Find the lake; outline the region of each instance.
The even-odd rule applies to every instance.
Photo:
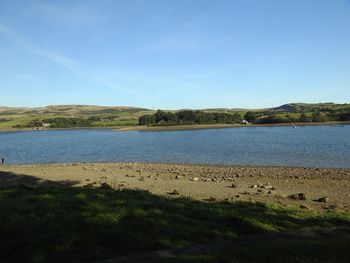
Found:
[[[154,131],[150,132],[138,131],[116,131],[108,129],[90,129],[7,132],[0,132],[0,158],[5,158],[7,164],[48,163],[98,162],[144,162],[167,163],[190,163],[236,165],[259,165],[350,168],[350,124],[340,127],[323,126],[285,127],[251,127],[216,129],[177,131]]]

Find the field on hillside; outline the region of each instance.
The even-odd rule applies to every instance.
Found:
[[[83,105],[57,105],[38,108],[18,108],[0,107],[0,130],[5,130],[27,128],[45,128],[44,123],[49,122],[51,128],[102,127],[106,127],[135,126],[139,124],[139,118],[144,115],[152,115],[156,111],[142,108],[126,107],[114,107]],[[316,104],[293,103],[283,105],[278,107],[266,109],[229,109],[223,108],[205,109],[197,110],[202,112],[235,115],[239,114],[241,120],[245,119],[245,114],[249,111],[253,112],[258,119],[265,118],[270,115],[276,118],[284,119],[284,121],[292,119],[294,122],[301,118],[303,113],[311,122],[315,112],[321,115],[320,121],[336,121],[337,116],[342,113],[350,114],[350,104],[320,103]],[[184,110],[172,110],[171,113],[175,113]]]
[[[93,123],[94,128],[95,127],[133,126],[138,124],[138,118],[142,115],[152,113],[150,110],[141,108],[123,107],[108,107],[75,105],[69,106],[65,106],[51,106],[40,108],[0,108],[0,129],[5,130],[15,128],[22,128],[24,127],[33,121],[58,118],[79,118],[84,119],[93,118],[97,119]]]

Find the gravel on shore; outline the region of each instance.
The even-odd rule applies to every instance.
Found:
[[[0,187],[25,184],[30,185],[55,184],[76,187],[106,187],[116,189],[134,189],[147,190],[154,194],[176,198],[185,197],[206,201],[236,201],[240,200],[273,203],[278,203],[285,206],[297,207],[315,210],[334,209],[346,211],[350,211],[350,169],[282,167],[234,166],[202,165],[135,163],[75,163],[68,164],[16,165],[0,166]]]

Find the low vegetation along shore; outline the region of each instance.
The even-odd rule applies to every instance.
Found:
[[[350,121],[350,104],[321,103],[317,104],[292,103],[273,108],[263,109],[228,109],[222,108],[214,109],[192,110],[160,110],[156,111],[142,108],[124,107],[112,107],[81,105],[62,105],[50,106],[39,108],[16,108],[0,107],[0,130],[21,130],[32,129],[30,130],[73,128],[115,128],[144,130],[171,129],[182,129],[226,127],[235,127],[241,125],[314,125],[328,123],[340,124]]]
[[[287,126],[285,127],[308,126],[326,126],[337,127],[346,125],[350,125],[350,120],[345,122],[329,122],[307,123],[286,123],[264,124],[208,124],[182,125],[160,126],[139,126],[119,127],[114,130],[121,131],[177,131],[190,130],[213,129],[231,128],[254,127],[282,127]]]
[[[334,169],[275,167],[245,167],[163,164],[114,163],[106,164],[14,165],[0,167],[0,262],[129,262],[206,262],[347,262],[350,245],[350,169]]]

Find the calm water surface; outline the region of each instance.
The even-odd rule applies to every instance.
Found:
[[[280,165],[314,167],[331,167],[350,168],[350,125],[342,127],[315,126],[298,127],[294,129],[290,127],[250,127],[185,131],[149,132],[135,131],[121,132],[105,129],[69,130],[36,131],[20,132],[0,132],[0,157],[6,158],[6,162],[11,164],[42,163],[98,162],[138,162],[193,163],[237,165]]]

